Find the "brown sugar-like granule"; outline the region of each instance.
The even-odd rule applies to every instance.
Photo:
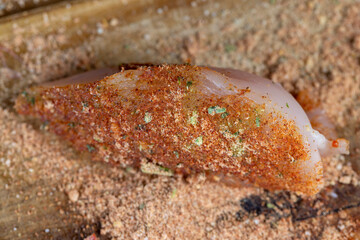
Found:
[[[60,48],[63,37],[69,45],[67,30],[59,25],[59,33],[44,37],[33,29],[35,35],[44,38],[44,47],[37,45],[39,39],[22,37],[20,29],[15,27],[16,34],[8,41],[1,42],[6,48],[16,52],[21,58],[21,71],[12,66],[16,59],[0,67],[0,138],[1,210],[7,218],[0,218],[0,226],[6,230],[0,232],[0,238],[21,239],[63,239],[86,238],[94,233],[101,239],[306,239],[337,240],[360,239],[359,199],[360,113],[359,109],[360,71],[356,37],[359,33],[360,3],[351,0],[333,1],[246,1],[252,4],[251,9],[243,11],[238,2],[225,0],[220,3],[209,1],[196,1],[189,7],[172,12],[160,6],[163,14],[156,13],[156,17],[147,16],[129,24],[122,24],[123,16],[118,16],[119,22],[116,29],[104,30],[104,34],[92,37],[90,41],[82,41],[80,46]],[[308,199],[283,191],[272,193],[252,187],[232,188],[219,183],[204,180],[201,174],[184,179],[176,177],[152,176],[130,168],[124,169],[94,162],[73,153],[72,148],[42,129],[49,129],[46,124],[41,125],[21,119],[14,113],[12,100],[27,87],[38,83],[71,75],[95,67],[126,62],[178,62],[190,59],[196,64],[229,67],[240,69],[270,78],[272,76],[288,90],[296,93],[302,90],[310,91],[312,98],[318,98],[321,106],[333,120],[339,135],[348,138],[351,143],[350,157],[323,158],[325,188],[314,197]],[[74,189],[79,192],[78,202],[71,202],[65,194]],[[75,221],[65,218],[78,213],[78,221],[89,223],[74,227]],[[96,227],[83,235],[78,232],[89,225]],[[77,26],[79,32],[89,26]],[[24,54],[19,53],[18,49],[27,49]],[[206,9],[200,7],[205,3]]]

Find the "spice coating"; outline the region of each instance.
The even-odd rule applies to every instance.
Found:
[[[203,171],[222,174],[230,174],[240,180],[246,180],[257,185],[271,190],[284,189],[310,194],[316,194],[320,173],[304,175],[300,167],[309,157],[298,129],[294,122],[285,118],[278,112],[267,110],[263,104],[258,104],[246,97],[250,89],[239,89],[237,94],[221,95],[202,91],[201,85],[204,78],[201,67],[185,65],[165,65],[149,67],[139,67],[135,70],[127,70],[93,83],[76,84],[59,87],[35,87],[19,96],[16,106],[19,113],[35,116],[48,123],[52,131],[68,140],[80,151],[89,151],[95,159],[123,166],[132,165],[138,166],[152,163],[166,171],[189,173],[196,171]],[[146,159],[145,163],[140,159]]]

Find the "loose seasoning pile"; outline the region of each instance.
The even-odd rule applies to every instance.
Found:
[[[167,10],[164,6],[157,8],[156,17],[124,27],[116,23],[115,18],[99,22],[90,41],[78,46],[66,49],[61,49],[69,40],[63,27],[55,34],[43,36],[35,30],[32,38],[21,38],[21,29],[15,29],[19,34],[10,42],[1,42],[4,56],[13,60],[2,63],[0,70],[0,97],[1,101],[0,120],[0,196],[5,196],[0,205],[0,225],[5,227],[0,236],[6,238],[56,238],[87,237],[94,233],[105,239],[166,239],[170,238],[191,239],[359,239],[360,193],[359,174],[360,104],[360,34],[360,4],[352,1],[325,1],[272,1],[255,4],[249,11],[243,12],[232,6],[232,1],[202,3],[194,1],[186,10],[200,17],[194,19],[180,9]],[[340,156],[330,159],[324,158],[325,188],[317,195],[311,198],[304,198],[288,192],[269,192],[247,186],[233,187],[234,183],[225,184],[208,180],[202,173],[184,178],[176,175],[172,177],[147,175],[136,169],[115,167],[90,161],[88,153],[76,153],[69,144],[58,139],[47,131],[48,125],[22,118],[13,112],[14,98],[31,84],[57,78],[104,65],[114,65],[125,62],[183,62],[190,60],[195,64],[237,68],[270,78],[280,83],[295,95],[302,90],[309,91],[318,101],[336,125],[339,135],[348,138],[352,142],[351,157]],[[166,19],[170,16],[181,18],[178,25],[159,29],[159,19]],[[121,44],[114,46],[113,39]],[[84,27],[81,31],[92,32]],[[26,48],[25,54],[18,52]]]
[[[207,93],[207,86],[204,79],[205,68],[193,66],[187,65],[166,65],[147,67],[140,67],[135,70],[122,70],[118,75],[113,75],[95,83],[77,84],[60,87],[34,87],[23,92],[16,101],[16,109],[18,113],[36,117],[48,125],[49,130],[69,141],[78,150],[91,152],[93,160],[103,161],[119,166],[141,166],[142,171],[152,173],[149,168],[151,164],[168,173],[173,172],[188,174],[207,171],[223,175],[233,175],[236,181],[248,181],[270,190],[286,189],[310,195],[317,193],[322,176],[322,167],[313,169],[310,173],[302,174],[302,166],[305,161],[310,161],[310,157],[305,147],[296,124],[282,116],[282,114],[265,108],[264,104],[259,104],[249,99],[246,94],[252,90],[239,89],[236,93],[224,97],[219,94]]]

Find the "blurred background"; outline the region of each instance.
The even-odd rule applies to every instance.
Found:
[[[72,0],[0,0],[0,211],[0,239],[31,239],[35,238],[82,239],[94,233],[103,238],[135,239],[186,238],[192,236],[197,239],[212,238],[228,238],[239,237],[260,239],[270,236],[279,239],[359,239],[360,191],[359,179],[360,159],[360,2],[356,0],[287,1],[283,0],[223,1],[203,0]],[[70,147],[46,132],[46,126],[19,118],[13,109],[14,99],[27,87],[104,66],[115,66],[125,63],[186,63],[236,68],[260,75],[280,83],[295,96],[302,91],[307,91],[312,98],[319,103],[336,126],[339,136],[351,140],[351,155],[325,160],[326,189],[313,199],[306,199],[287,193],[271,193],[261,190],[249,190],[246,194],[243,190],[223,189],[209,183],[194,181],[201,186],[202,191],[178,179],[166,180],[161,177],[142,176],[129,170],[114,170],[107,166],[90,162],[72,151]],[[177,220],[180,213],[172,208],[180,209],[185,218],[183,228],[176,231],[177,225],[161,225],[160,217],[145,211],[161,212],[162,204],[172,219]],[[196,218],[196,207],[184,207],[186,193],[194,192],[205,210],[208,205],[214,211],[206,217]],[[183,188],[184,199],[169,206],[162,196],[172,194],[174,188],[180,197]],[[104,186],[118,186],[107,192],[93,189],[95,179]],[[137,199],[117,201],[124,192],[136,194]],[[132,204],[137,205],[125,214],[118,209]],[[141,207],[144,199],[153,204],[152,208]],[[250,229],[261,227],[266,234],[262,235]],[[126,225],[125,215],[136,217]],[[157,189],[143,196],[146,187]],[[281,207],[268,199],[287,203]],[[217,198],[206,197],[209,191],[213,191]],[[150,194],[158,194],[159,199],[148,198]],[[259,210],[249,209],[244,201]],[[267,221],[275,214],[277,220]],[[239,212],[246,217],[239,220]],[[137,181],[146,182],[139,187]],[[104,195],[114,197],[111,201]],[[259,218],[260,224],[252,221]],[[240,231],[243,223],[246,230]],[[159,225],[147,228],[151,224]]]

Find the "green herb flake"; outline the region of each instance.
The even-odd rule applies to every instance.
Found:
[[[103,141],[103,139],[99,136],[96,134],[94,134],[93,139],[97,142],[102,143]]]
[[[186,86],[187,90],[188,89],[193,85],[193,82],[191,81],[187,81]]]
[[[259,127],[260,127],[260,119],[257,115],[255,122],[256,122],[256,126]]]
[[[275,207],[275,205],[271,203],[266,203],[266,207],[272,209],[276,208]]]
[[[213,116],[213,115],[222,113],[226,113],[223,118],[227,116],[228,114],[226,112],[226,108],[217,106],[212,106],[208,108],[208,113]]]
[[[177,79],[179,85],[181,85],[181,82],[184,78],[180,76],[178,76]]]
[[[184,146],[185,150],[189,151],[192,147],[192,144]]]
[[[70,122],[69,124],[68,122],[68,126],[71,128],[74,128],[75,127],[75,123],[74,122]]]
[[[46,121],[42,123],[40,127],[41,130],[46,130],[49,123],[50,122]]]
[[[230,114],[226,112],[221,114],[221,118],[223,118],[223,119],[227,117],[227,116]]]
[[[131,167],[126,167],[125,171],[129,173],[133,173],[134,171],[135,170]]]
[[[26,99],[26,101],[32,105],[35,105],[35,97],[30,97],[28,93],[25,91],[23,91],[22,94]]]
[[[221,113],[225,113],[226,112],[226,108],[221,108],[218,106],[215,107],[215,111],[217,114]]]
[[[139,125],[135,126],[135,130],[145,130],[146,129],[145,125],[141,124],[137,124]]]
[[[35,97],[31,97],[29,100],[29,102],[32,104],[30,105],[35,105]]]
[[[177,189],[175,187],[172,191],[171,196],[171,198],[175,198],[177,193]]]
[[[91,153],[95,151],[96,150],[94,146],[89,144],[86,145],[88,151]]]
[[[225,44],[225,51],[228,53],[232,52],[236,50],[236,46],[231,44],[227,44],[226,46]]]
[[[179,153],[176,151],[172,152],[175,154],[176,158],[179,158]]]
[[[145,112],[144,120],[146,124],[147,123],[151,122],[152,118],[152,114],[148,112]]]
[[[287,104],[286,102],[286,107],[289,108],[288,102]]]
[[[235,143],[233,144],[231,150],[232,148],[232,156],[235,157],[239,157],[243,155],[244,149],[242,144],[240,143],[242,142],[238,143],[239,144]]]
[[[201,146],[203,143],[203,137],[201,136],[195,139],[195,144],[199,146]]]
[[[197,111],[193,111],[191,117],[189,119],[189,123],[193,125],[196,125],[198,122],[198,113]]]
[[[141,113],[140,112],[140,110],[138,109],[136,109],[132,111],[131,114],[132,115]]]
[[[215,115],[215,110],[216,106],[211,106],[213,107],[209,107],[208,110],[208,114],[213,115],[211,116]]]
[[[89,106],[87,102],[81,102],[82,106],[82,112],[87,113],[89,113]]]
[[[150,162],[143,162],[141,165],[140,169],[143,173],[159,175],[167,176],[171,176],[173,175],[173,171],[171,169],[161,166],[158,165]]]
[[[141,165],[140,169],[143,173],[150,174],[160,175],[167,176],[173,176],[173,172],[171,169],[161,166],[158,165],[154,163],[150,162],[142,162]]]
[[[143,203],[142,202],[139,206],[139,210],[141,210],[145,208],[145,204]]]
[[[158,166],[159,170],[163,171],[164,172],[172,172],[170,169],[162,166]]]

